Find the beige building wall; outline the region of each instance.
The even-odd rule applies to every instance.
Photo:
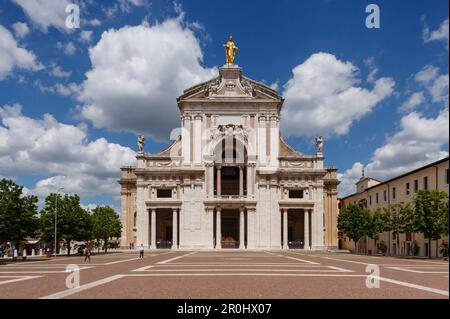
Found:
[[[449,157],[443,159],[384,182],[378,182],[369,178],[363,178],[356,184],[359,192],[340,199],[340,209],[352,204],[361,204],[372,210],[387,208],[394,204],[405,203],[412,203],[417,191],[422,189],[437,190],[449,192],[448,176],[449,164]],[[428,243],[428,239],[424,239],[423,234],[400,234],[399,238],[394,238],[392,234],[386,232],[381,234],[378,242],[383,241],[388,247],[388,252],[392,255],[408,255],[412,242],[415,240],[420,247],[419,256],[426,256],[426,250],[425,248]],[[360,240],[360,251],[370,250],[372,253],[376,253],[376,246],[374,240],[364,238]],[[355,243],[345,236],[342,240],[342,249],[355,250]],[[432,241],[431,246],[432,256],[436,256],[436,241]],[[438,248],[444,239],[448,244],[448,236],[438,241]],[[366,188],[361,186],[369,186]]]

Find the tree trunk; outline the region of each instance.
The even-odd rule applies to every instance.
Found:
[[[428,239],[429,243],[428,256],[430,260],[431,258],[431,241],[432,243],[431,235]]]
[[[390,243],[391,239],[391,231],[389,231],[388,234],[388,246],[387,253],[388,251],[387,255],[390,256],[391,254],[391,247]]]
[[[107,254],[108,244],[108,240],[106,237],[104,240],[105,250],[105,254]]]
[[[438,247],[438,243],[439,239],[436,239],[436,258],[440,257],[439,256]]]
[[[70,246],[71,240],[67,240],[68,245],[67,246],[67,255],[70,256],[70,252],[71,248]]]

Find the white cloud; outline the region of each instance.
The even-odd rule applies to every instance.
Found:
[[[446,74],[444,75],[440,75],[433,83],[429,88],[429,91],[431,95],[433,102],[443,102],[447,101],[447,105],[448,105],[449,93],[449,76],[450,75]]]
[[[448,133],[449,129],[449,109],[445,108],[434,118],[428,118],[416,112],[411,113],[402,117],[399,131],[393,135],[389,137],[384,145],[375,150],[369,164],[365,166],[365,175],[374,178],[385,180],[425,165],[449,155],[448,152],[442,149],[449,141]],[[355,163],[352,168],[339,175],[342,184],[339,187],[339,193],[341,197],[349,194],[355,192],[354,184],[361,175],[361,171],[362,167],[360,163]]]
[[[401,106],[399,111],[406,112],[413,110],[423,103],[425,102],[425,97],[424,92],[420,91],[422,92],[415,92],[409,96],[409,97]]]
[[[268,86],[275,90],[278,91],[279,89],[279,81],[277,81],[273,83]]]
[[[67,0],[12,0],[21,7],[30,20],[44,32],[46,33],[48,32],[48,28],[52,26],[60,30],[68,32],[71,30],[65,26],[65,22],[67,15],[65,11],[67,5],[73,1]]]
[[[350,62],[344,62],[337,59],[334,55],[320,52],[312,55],[303,63],[297,66],[292,71],[294,76],[285,84],[283,95],[286,100],[282,114],[282,128],[286,135],[299,136],[309,136],[321,134],[326,136],[334,134],[339,135],[346,134],[353,122],[358,120],[368,113],[378,104],[393,93],[394,81],[390,78],[381,78],[374,81],[374,86],[372,90],[359,87],[358,68]]]
[[[53,63],[51,66],[50,74],[53,76],[61,78],[65,78],[70,77],[70,76],[72,72],[70,71],[65,71],[61,69],[61,67]]]
[[[77,193],[83,196],[93,196],[103,194],[117,195],[119,190],[117,182],[120,174],[119,166],[134,164],[135,153],[130,149],[114,143],[109,143],[104,137],[89,142],[87,135],[87,129],[85,125],[74,126],[61,123],[48,113],[41,119],[33,119],[22,114],[20,105],[7,106],[0,107],[0,117],[2,125],[0,125],[0,174],[10,175],[23,173],[28,174],[54,175],[36,183],[36,187],[30,191],[40,196],[44,196],[60,187],[64,187],[66,192]]]
[[[434,41],[444,41],[446,44],[447,51],[449,47],[449,19],[447,18],[448,19],[444,20],[436,30],[430,31],[429,27],[425,24],[423,30],[423,39],[425,43],[431,42]]]
[[[32,52],[18,46],[16,41],[10,31],[0,25],[0,80],[3,80],[14,68],[18,68],[28,70],[37,71],[43,68],[43,67],[37,60],[36,56]]]
[[[56,83],[53,88],[56,92],[57,93],[64,96],[77,95],[81,92],[81,89],[79,85],[73,82],[72,82],[65,85],[60,83]]]
[[[94,18],[94,19],[89,20],[87,23],[92,26],[99,26],[101,25],[101,21],[98,19]]]
[[[80,40],[84,42],[90,42],[91,40],[91,39],[93,32],[89,30],[83,30],[82,32],[81,30],[80,36]]]
[[[66,55],[74,55],[76,51],[76,48],[73,42],[69,41],[68,43],[64,44],[60,42],[57,42],[57,45],[56,45],[58,49],[62,49]]]
[[[426,65],[422,70],[417,73],[416,74],[414,78],[417,82],[424,84],[426,84],[435,79],[438,74],[439,74],[439,70],[438,68],[431,65]]]
[[[48,92],[55,93],[59,94],[63,96],[75,96],[79,95],[81,91],[81,86],[73,82],[71,82],[65,85],[65,84],[58,83],[49,86],[44,84],[41,81],[37,80],[34,83],[35,86],[38,87],[41,92],[46,93]]]
[[[168,19],[163,22],[151,26],[144,24],[137,26],[127,26],[117,30],[111,29],[103,33],[99,42],[88,50],[92,66],[91,70],[86,73],[86,79],[83,84],[83,89],[79,99],[84,105],[81,111],[83,117],[93,122],[96,127],[102,127],[114,130],[144,133],[149,136],[160,139],[168,139],[170,131],[179,124],[179,114],[175,99],[182,91],[190,86],[217,76],[217,68],[206,68],[201,65],[202,57],[202,51],[199,43],[192,30],[183,25],[183,20],[179,19]]]
[[[24,37],[29,33],[29,29],[27,24],[23,22],[17,22],[12,25],[14,32],[16,37],[20,39]]]
[[[128,13],[134,8],[132,7],[138,6],[138,7],[146,5],[148,6],[147,2],[143,0],[119,0],[113,5],[109,7],[103,7],[102,9],[109,18],[113,17],[119,10],[123,13]]]
[[[449,74],[440,74],[439,68],[435,67],[431,65],[426,65],[423,69],[416,74],[414,78],[419,84],[426,88],[431,97],[432,102],[444,102],[448,106],[449,92]]]
[[[361,178],[362,174],[363,164],[356,161],[350,169],[348,169],[343,173],[338,173],[337,176],[339,181],[340,179],[340,183],[338,186],[339,197],[343,197],[353,193],[355,192],[355,183]]]
[[[375,58],[373,56],[364,60],[364,64],[370,69],[370,71],[367,77],[367,82],[372,83],[374,83],[377,77],[379,71],[374,62]]]
[[[99,206],[97,204],[89,203],[91,204],[83,205],[85,204],[80,204],[81,207],[86,210],[91,211]]]

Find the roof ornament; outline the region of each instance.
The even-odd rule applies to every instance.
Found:
[[[144,152],[145,139],[144,135],[139,135],[137,141],[138,152],[139,154],[143,154]]]
[[[238,48],[233,41],[233,39],[231,35],[230,34],[228,41],[224,46],[225,51],[226,55],[226,64],[228,65],[232,65],[235,58],[236,52],[238,49]]]

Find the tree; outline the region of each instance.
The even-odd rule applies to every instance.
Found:
[[[338,216],[338,229],[346,234],[349,238],[355,242],[355,248],[357,251],[357,242],[364,236],[368,234],[368,228],[369,224],[370,214],[369,210],[361,207],[358,205],[351,204],[343,209]]]
[[[400,244],[399,234],[408,231],[414,231],[411,227],[411,220],[412,208],[410,204],[398,203],[400,204],[394,204],[388,208],[385,208],[385,213],[387,214],[388,222],[386,230],[395,234],[396,238],[397,246],[397,250]]]
[[[107,253],[107,249],[109,238],[114,237],[120,237],[122,226],[119,217],[114,210],[114,209],[108,206],[100,206],[93,209],[92,214],[92,223],[93,237],[97,239],[97,243],[101,239],[103,240],[105,248],[105,253]]]
[[[431,258],[431,241],[436,239],[436,257],[438,254],[438,244],[437,240],[441,238],[442,235],[448,234],[449,205],[448,200],[448,196],[446,192],[435,190],[419,190],[416,195],[414,201],[414,211],[411,215],[411,228],[415,231],[423,233],[425,238],[428,238],[429,242],[428,257]]]
[[[19,241],[28,236],[34,236],[39,226],[37,215],[37,204],[38,200],[36,196],[23,196],[23,187],[18,185],[12,181],[7,179],[2,179],[0,182],[0,242],[4,240],[9,240],[16,243],[16,248]]]
[[[376,210],[371,212],[370,211],[367,232],[368,237],[369,237],[375,241],[375,247],[377,247],[377,241],[379,238],[379,234],[384,232],[388,230],[389,228],[389,215],[386,211],[379,209]]]
[[[80,203],[80,199],[78,195],[64,195],[52,193],[45,200],[45,205],[41,212],[41,222],[42,238],[45,240],[54,240],[55,212],[57,208],[57,241],[61,240],[65,240],[68,245],[68,255],[70,255],[70,244],[72,240],[89,240],[92,236],[92,226],[91,217],[88,212],[81,207]]]

